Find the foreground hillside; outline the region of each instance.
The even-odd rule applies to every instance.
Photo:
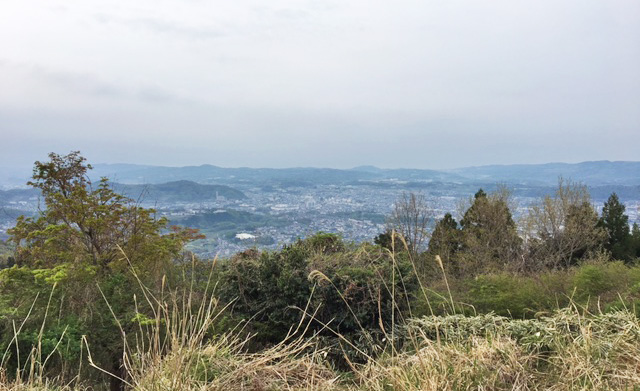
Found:
[[[209,341],[196,326],[189,335],[176,333],[188,331],[177,325],[169,325],[172,332],[165,351],[138,352],[124,356],[128,364],[126,378],[127,388],[138,390],[252,390],[331,390],[342,391],[389,390],[555,390],[633,390],[640,382],[640,324],[634,315],[626,311],[595,315],[579,313],[574,307],[555,312],[553,316],[532,320],[512,320],[492,315],[466,317],[458,315],[425,317],[410,320],[396,331],[395,344],[387,344],[383,353],[359,363],[352,363],[349,371],[337,371],[327,357],[327,348],[321,348],[316,338],[304,339],[294,337],[256,353],[244,353],[242,340],[228,334]],[[2,390],[84,390],[89,388],[78,381],[63,385],[40,377],[35,373],[30,377],[1,385]],[[164,320],[175,322],[192,322],[183,318],[170,316]],[[213,321],[206,313],[203,322]]]
[[[51,154],[49,162],[36,162],[32,186],[42,192],[44,207],[31,217],[20,216],[9,233],[11,241],[0,246],[0,387],[10,390],[345,390],[531,390],[630,389],[640,383],[640,326],[637,316],[640,300],[640,227],[630,228],[625,208],[613,193],[598,214],[584,186],[561,182],[556,193],[531,209],[527,225],[518,226],[511,216],[507,191],[486,194],[482,189],[470,201],[459,223],[449,214],[438,220],[430,237],[426,237],[427,210],[421,196],[406,194],[396,202],[389,229],[368,242],[350,244],[334,233],[317,233],[273,251],[250,249],[223,259],[204,260],[185,250],[185,245],[203,237],[197,229],[167,225],[168,221],[113,190],[106,178],[95,184],[88,179],[84,159],[77,151],[65,156]]]

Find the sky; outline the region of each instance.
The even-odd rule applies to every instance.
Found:
[[[129,163],[176,166],[210,164],[227,167],[291,167],[308,166],[346,168],[362,165],[440,169],[491,164],[574,162],[593,160],[640,160],[640,3],[636,0],[394,0],[233,0],[24,0],[0,2],[0,167],[29,166],[53,152],[62,154],[78,149],[91,163]]]

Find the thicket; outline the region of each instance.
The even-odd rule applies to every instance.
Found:
[[[36,217],[21,217],[10,231],[10,244],[3,246],[4,268],[0,272],[0,380],[18,387],[36,379],[99,389],[108,380],[112,389],[283,389],[467,389],[490,385],[494,389],[545,389],[552,383],[598,387],[632,384],[639,378],[637,346],[640,296],[640,228],[630,228],[623,206],[613,193],[599,217],[584,186],[561,180],[556,193],[541,200],[521,222],[511,217],[512,202],[506,189],[489,194],[481,190],[461,208],[458,221],[451,212],[436,222],[430,237],[426,232],[431,219],[425,198],[414,195],[401,196],[387,229],[371,243],[346,243],[336,234],[320,233],[273,251],[248,250],[225,260],[203,261],[184,251],[184,244],[201,237],[197,230],[169,226],[167,221],[112,190],[105,178],[93,184],[85,174],[91,167],[77,151],[63,157],[52,153],[48,162],[36,162],[31,185],[42,192],[45,207]],[[495,359],[503,366],[492,372]],[[599,365],[613,366],[599,371]]]
[[[283,340],[294,326],[304,319],[309,319],[304,335],[324,340],[323,346],[337,347],[337,364],[347,364],[340,358],[345,352],[350,360],[363,359],[359,351],[366,351],[388,336],[386,330],[391,330],[394,324],[408,314],[413,293],[417,291],[417,279],[407,256],[397,256],[382,247],[367,244],[357,245],[346,245],[338,235],[320,233],[275,252],[249,250],[235,256],[221,265],[218,295],[223,301],[230,304],[230,316],[237,320],[249,320],[248,332],[256,333],[252,342],[261,346],[269,346]]]

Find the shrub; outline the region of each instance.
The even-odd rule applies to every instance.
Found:
[[[402,311],[408,307],[408,293],[415,290],[415,280],[412,276],[412,268],[408,262],[396,259],[385,249],[365,244],[350,249],[336,235],[320,234],[273,252],[241,253],[229,260],[223,267],[220,295],[225,302],[233,302],[233,312],[236,317],[251,320],[251,330],[258,332],[253,341],[264,344],[274,344],[285,338],[291,328],[299,324],[302,317],[313,318],[309,333],[320,332],[325,337],[335,337],[338,333],[345,336],[382,333],[391,325],[392,317],[399,321],[403,315]]]
[[[626,266],[620,261],[613,262],[600,262],[586,263],[577,268],[573,282],[577,293],[581,299],[589,297],[596,298],[613,290],[620,292],[627,290],[630,282],[629,275],[630,268]]]
[[[465,297],[473,308],[480,313],[494,312],[500,315],[516,318],[530,317],[539,311],[545,308],[549,301],[546,293],[534,279],[505,273],[489,275],[481,275],[474,279],[467,281],[468,295]]]

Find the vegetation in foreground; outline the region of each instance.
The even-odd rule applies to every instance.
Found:
[[[226,260],[202,261],[183,251],[185,243],[200,237],[196,230],[166,226],[168,222],[113,191],[105,180],[95,185],[85,175],[90,167],[77,152],[66,156],[51,154],[49,162],[36,162],[32,185],[42,191],[46,209],[33,218],[20,218],[11,233],[11,245],[3,247],[5,269],[0,271],[0,387],[10,390],[62,389],[325,390],[515,390],[632,389],[640,383],[640,323],[636,315],[640,291],[640,267],[636,263],[640,234],[637,226],[631,231],[622,206],[613,194],[599,217],[589,202],[588,194],[580,185],[561,183],[555,196],[542,199],[525,221],[516,223],[511,217],[507,192],[489,194],[479,191],[465,208],[459,223],[449,214],[438,222],[430,239],[424,234],[429,219],[420,196],[404,195],[394,211],[389,232],[380,235],[373,244],[349,244],[332,234],[319,234],[273,252],[247,251]]]
[[[176,313],[163,313],[163,327],[152,330],[148,338],[163,341],[158,349],[144,349],[126,352],[123,356],[126,368],[124,382],[128,389],[145,390],[337,390],[345,391],[378,390],[633,390],[640,382],[640,325],[637,318],[628,311],[618,311],[606,314],[586,314],[574,307],[557,311],[553,316],[532,320],[516,320],[493,315],[464,316],[460,315],[430,316],[413,319],[399,329],[396,344],[388,344],[384,352],[361,363],[353,363],[349,371],[338,371],[327,359],[327,350],[316,339],[291,336],[283,342],[251,354],[244,349],[245,340],[238,340],[227,334],[207,339],[204,329],[215,320],[215,314],[206,310],[188,321]],[[36,360],[29,365],[33,371],[28,376],[9,381],[4,376],[2,390],[73,390],[96,389],[79,380],[67,384],[43,376]]]

